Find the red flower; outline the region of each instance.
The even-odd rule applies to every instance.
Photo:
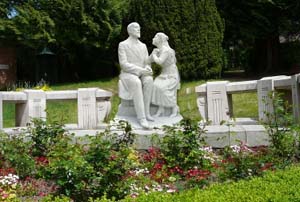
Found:
[[[38,157],[36,157],[35,160],[37,165],[48,165],[49,163],[48,159],[46,158],[48,157],[42,156]]]
[[[219,165],[215,162],[211,165],[216,169],[220,167],[220,165]],[[223,159],[222,162],[223,164]]]
[[[38,196],[43,197],[47,195],[48,194],[43,193],[45,192],[40,192],[38,195]]]
[[[1,176],[5,176],[9,174],[16,174],[16,172],[14,168],[0,168],[0,174]]]
[[[177,174],[175,173],[180,174],[182,175],[184,173],[183,169],[178,166],[176,166],[172,168],[171,167],[169,171],[172,173],[173,173]]]
[[[154,147],[151,147],[148,149],[148,153],[144,154],[143,156],[143,160],[149,162],[153,160],[154,159],[159,159],[161,156],[160,151],[159,149]]]
[[[271,163],[267,163],[265,164],[264,165],[264,166],[259,169],[262,171],[264,171],[269,169],[274,165]]]
[[[186,177],[187,179],[194,178],[200,181],[200,180],[205,179],[211,174],[211,172],[207,170],[200,170],[196,168],[190,170],[188,170],[186,174]]]

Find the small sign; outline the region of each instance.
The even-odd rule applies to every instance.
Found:
[[[9,69],[9,65],[7,64],[0,64],[0,69]]]

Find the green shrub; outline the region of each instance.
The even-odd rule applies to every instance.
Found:
[[[292,112],[291,106],[286,99],[283,98],[284,94],[276,92],[272,92],[269,96],[272,98],[273,113],[266,113],[267,119],[266,123],[264,123],[270,138],[270,143],[271,143],[270,147],[274,154],[276,156],[287,162],[292,160],[296,157],[299,152],[297,146],[297,139],[299,139],[300,128],[298,123],[295,122]]]
[[[223,159],[217,163],[218,169],[216,169],[216,173],[219,181],[223,181],[238,180],[248,178],[259,175],[263,174],[266,170],[270,170],[276,168],[276,163],[268,149],[264,147],[258,147],[255,149],[249,148],[246,144],[241,143],[240,145],[236,145],[225,147],[221,152]]]
[[[203,158],[204,152],[200,148],[205,145],[203,136],[205,132],[204,127],[199,126],[197,122],[194,122],[189,119],[183,119],[178,125],[172,126],[164,126],[164,136],[161,140],[157,139],[159,148],[160,148],[166,162],[168,166],[173,167],[178,166],[184,169],[188,169],[197,166],[206,167],[208,162]]]
[[[44,202],[70,202],[72,201],[69,197],[65,196],[53,196],[49,195],[49,196],[44,197],[39,200],[39,201]],[[30,202],[29,200],[28,202]]]
[[[57,122],[52,123],[50,124],[45,121],[41,119],[32,119],[32,124],[27,127],[28,132],[31,139],[33,143],[32,148],[32,155],[38,157],[42,156],[46,156],[49,151],[49,148],[56,143],[57,136],[64,134],[66,132],[63,128],[63,125]]]
[[[49,180],[54,180],[59,187],[59,191],[60,193],[73,198],[78,198],[78,200],[83,200],[85,195],[89,195],[88,186],[93,173],[93,168],[84,158],[82,146],[78,144],[72,143],[72,135],[63,135],[58,137],[55,141],[56,143],[49,148],[49,152],[47,156],[49,163],[42,168],[39,176]]]
[[[6,169],[9,168],[13,168],[18,176],[22,178],[26,177],[26,176],[34,174],[35,170],[35,163],[34,159],[30,154],[32,144],[30,141],[26,140],[26,138],[24,134],[16,135],[9,135],[4,133],[0,133],[0,168]]]
[[[129,158],[135,155],[134,151],[131,147],[134,140],[135,134],[132,133],[131,126],[125,121],[120,121],[116,125],[120,134],[114,133],[110,131],[110,129],[102,133],[89,137],[89,143],[85,145],[86,149],[85,156],[86,161],[93,167],[94,171],[91,182],[88,186],[90,193],[90,197],[99,197],[105,194],[110,198],[115,197],[119,199],[125,197],[128,192],[129,187],[129,183],[124,180],[125,174],[136,166],[137,159],[133,158]]]

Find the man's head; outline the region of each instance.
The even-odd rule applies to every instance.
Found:
[[[134,22],[130,23],[127,27],[127,29],[128,35],[136,38],[140,38],[140,26],[137,22]]]

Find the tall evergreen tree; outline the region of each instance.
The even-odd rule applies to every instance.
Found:
[[[222,45],[224,28],[223,22],[217,10],[214,0],[188,0],[184,1],[170,0],[132,0],[129,6],[129,12],[128,17],[124,21],[124,28],[126,27],[129,22],[134,21],[138,22],[141,26],[142,39],[149,47],[156,32],[163,32],[169,36],[170,45],[175,49],[178,62],[178,66],[182,79],[194,79],[216,77],[220,75],[223,63],[222,59],[223,55]],[[123,30],[123,35],[125,39],[125,29]]]

